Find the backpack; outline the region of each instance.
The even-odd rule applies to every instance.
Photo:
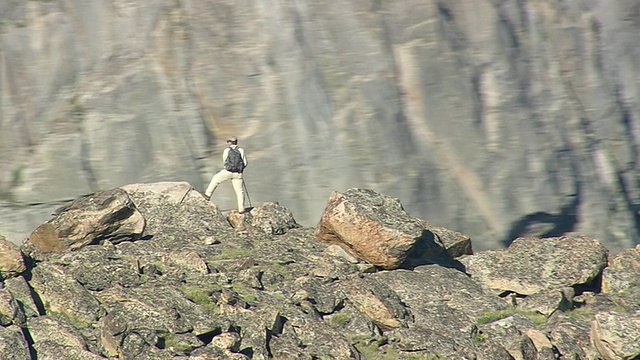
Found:
[[[244,163],[240,151],[236,148],[229,147],[228,155],[225,161],[225,169],[231,172],[238,173],[242,173],[244,169]]]

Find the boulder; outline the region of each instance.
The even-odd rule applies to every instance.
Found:
[[[356,257],[386,269],[394,269],[400,266],[417,244],[421,246],[421,254],[439,255],[443,249],[433,234],[426,229],[426,223],[419,219],[409,216],[404,210],[398,199],[382,195],[367,189],[349,189],[346,193],[332,192],[317,228],[315,236],[319,240],[327,243],[339,245]]]
[[[467,273],[474,279],[499,292],[504,292],[508,291],[523,295],[531,295],[549,289],[588,284],[600,274],[607,263],[608,250],[596,240],[588,237],[577,235],[549,238],[518,238],[505,250],[486,251],[475,255],[460,258],[459,260],[465,267]]]
[[[591,327],[591,338],[594,345],[601,357],[605,360],[632,359],[636,359],[640,358],[640,317],[636,314],[621,313],[613,311],[608,311],[597,313]]]
[[[54,217],[34,230],[23,244],[23,251],[32,257],[40,260],[48,253],[75,250],[87,245],[101,243],[106,240],[115,243],[127,240],[134,240],[140,237],[145,227],[145,220],[125,191],[121,189],[116,188],[99,192],[76,199],[67,205],[59,208],[53,213]]]
[[[260,206],[252,209],[250,212],[240,213],[236,211],[232,211],[228,217],[229,221],[234,228],[246,231],[258,230],[270,235],[280,235],[284,234],[291,229],[299,228],[300,226],[294,218],[292,213],[286,208],[274,202],[267,202]]]
[[[9,241],[3,236],[0,235],[0,280],[20,275],[26,268],[22,255],[18,246]]]

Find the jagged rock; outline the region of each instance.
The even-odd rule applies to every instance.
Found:
[[[33,344],[36,352],[37,352],[37,360],[58,360],[62,359],[69,360],[104,360],[104,357],[84,349],[73,347],[69,347],[55,343],[47,342]]]
[[[18,302],[7,288],[0,288],[0,326],[8,326],[13,324],[21,326],[25,324],[26,318],[24,311]]]
[[[517,360],[523,360],[536,359],[538,355],[537,349],[534,343],[530,337],[525,334],[529,329],[535,329],[535,324],[524,316],[516,313],[494,321],[478,326],[483,336],[490,339],[500,344]]]
[[[474,341],[473,331],[475,321],[486,313],[507,309],[507,304],[496,296],[485,292],[480,285],[458,270],[437,265],[424,265],[411,270],[402,270],[384,271],[369,275],[393,289],[400,299],[411,311],[413,318],[408,323],[408,330],[394,330],[388,335],[397,340],[400,348],[409,351],[427,351],[426,356],[443,356],[453,358],[469,356],[474,353]],[[455,342],[445,340],[455,338]],[[459,334],[467,334],[467,338]]]
[[[105,312],[98,300],[85,288],[66,272],[63,266],[46,262],[42,262],[33,268],[30,284],[37,295],[46,312],[60,314],[70,319],[78,329],[90,328]]]
[[[534,311],[546,316],[549,316],[557,310],[566,310],[571,309],[573,305],[574,289],[570,287],[559,289],[544,290],[540,292],[526,297],[517,303],[518,309],[528,311]]]
[[[228,218],[233,227],[239,230],[249,231],[253,229],[262,231],[267,234],[274,235],[280,235],[284,234],[291,229],[299,228],[300,226],[294,218],[292,213],[286,208],[277,203],[267,202],[262,205],[252,209],[247,213],[240,213],[234,210],[229,214]]]
[[[591,327],[591,338],[594,345],[603,359],[607,360],[630,359],[637,359],[640,355],[640,316],[637,314],[629,314],[610,311],[597,313]]]
[[[633,249],[625,250],[611,258],[609,264],[602,272],[602,292],[618,296],[622,305],[630,311],[640,311],[640,244]]]
[[[421,246],[421,252],[432,256],[439,255],[442,249],[441,244],[436,244],[437,239],[427,230],[424,222],[407,214],[402,207],[398,199],[382,195],[367,189],[349,189],[346,193],[332,192],[317,228],[315,236],[318,240],[332,244],[338,244],[357,258],[362,259],[378,266],[388,269],[398,268],[417,244]]]
[[[24,337],[22,329],[16,325],[11,325],[6,327],[0,325],[0,359],[9,360],[23,360],[32,358],[30,352],[28,343]]]
[[[29,284],[23,276],[19,276],[4,280],[5,289],[9,291],[18,303],[21,309],[26,317],[32,317],[39,316],[38,308],[33,298]]]
[[[353,281],[346,284],[345,292],[347,292],[349,301],[358,309],[365,314],[377,325],[384,330],[389,330],[407,326],[407,321],[411,318],[411,314],[408,308],[404,306],[398,295],[382,283],[375,279],[371,278],[363,281]]]
[[[19,248],[13,243],[8,241],[4,236],[0,235],[0,280],[12,277],[17,276],[26,270],[23,258]]]
[[[145,225],[145,220],[125,191],[116,188],[99,192],[79,198],[56,210],[52,219],[35,229],[22,245],[23,251],[33,258],[40,260],[48,253],[69,250],[76,250],[86,245],[100,243],[107,239],[114,243],[138,238],[143,232]]]
[[[548,334],[549,339],[561,358],[574,359],[594,359],[598,358],[598,354],[590,342],[590,321],[580,321],[577,316],[572,316],[568,314],[556,313],[551,319],[550,323],[542,327],[541,330]]]
[[[598,241],[584,236],[574,235],[570,236],[541,239],[537,238],[520,238],[516,240],[505,250],[488,251],[459,259],[465,267],[467,273],[490,288],[500,292],[509,291],[524,295],[530,295],[547,289],[586,284],[595,279],[606,265],[608,252]]]
[[[36,348],[42,344],[49,343],[58,345],[65,348],[86,349],[86,343],[82,336],[76,331],[70,331],[68,327],[49,317],[45,316],[41,316],[30,318],[28,324],[29,332]]]

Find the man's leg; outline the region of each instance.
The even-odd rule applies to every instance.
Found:
[[[244,192],[243,179],[241,175],[237,175],[232,178],[232,184],[237,197],[238,211],[240,212],[244,212],[245,208],[244,203]]]
[[[229,172],[225,170],[221,170],[213,176],[205,192],[205,196],[209,198],[211,197],[214,191],[215,191],[219,184],[229,179],[229,178],[230,173]]]

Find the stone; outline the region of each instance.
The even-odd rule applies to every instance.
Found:
[[[35,229],[22,245],[24,252],[37,259],[42,259],[43,254],[54,252],[62,252],[68,250],[75,250],[90,244],[99,244],[108,239],[112,244],[127,240],[135,240],[141,236],[145,227],[145,220],[125,191],[117,188],[99,192],[79,198],[56,210],[52,219]]]
[[[520,238],[516,240],[505,250],[486,251],[475,255],[463,257],[458,260],[465,266],[465,271],[473,278],[486,286],[499,292],[511,291],[523,295],[530,295],[548,289],[587,284],[598,277],[607,264],[608,250],[597,240],[581,235],[572,235],[564,237],[544,238]]]
[[[534,311],[548,317],[558,310],[570,310],[573,306],[574,289],[570,287],[559,289],[551,289],[542,291],[526,297],[517,303],[517,308],[526,311]]]
[[[25,271],[26,267],[21,253],[19,247],[7,240],[4,236],[0,235],[0,279],[14,277],[19,275]]]
[[[431,255],[437,255],[443,249],[436,244],[434,236],[427,230],[424,222],[408,215],[404,210],[398,199],[382,195],[367,189],[349,189],[346,193],[332,192],[317,228],[315,236],[318,240],[331,244],[338,244],[355,257],[386,269],[399,268],[416,245],[420,244],[422,254],[432,248]]]
[[[275,202],[266,202],[260,206],[253,208],[247,213],[231,212],[228,217],[231,224],[236,228],[240,230],[249,230],[254,229],[270,235],[281,235],[292,229],[301,227],[296,221],[291,211]]]
[[[26,339],[24,337],[22,329],[16,325],[12,325],[5,327],[0,325],[0,359],[14,360],[30,359],[32,358],[30,353],[29,346]]]
[[[638,315],[621,313],[613,311],[607,311],[596,314],[591,326],[591,338],[594,345],[601,357],[605,360],[632,359],[637,359],[640,355],[640,318]]]

